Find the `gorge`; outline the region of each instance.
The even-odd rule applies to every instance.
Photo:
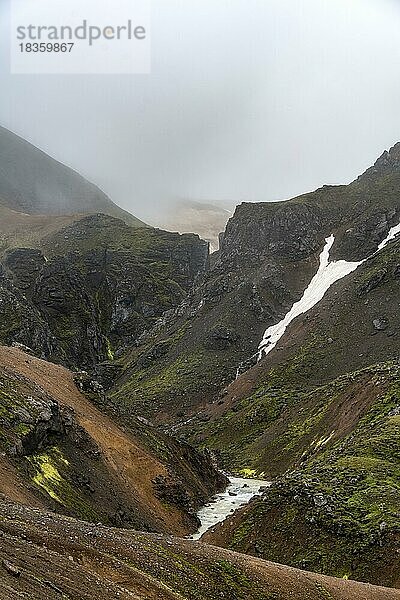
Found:
[[[166,598],[250,600],[321,600],[378,600],[399,598],[399,396],[400,168],[400,144],[383,154],[369,170],[347,186],[327,186],[285,202],[239,204],[221,236],[221,249],[210,255],[208,245],[195,234],[181,234],[150,228],[116,206],[95,186],[9,133],[0,129],[0,558],[0,592],[4,598],[83,598]],[[41,193],[31,184],[38,171],[44,187]],[[58,206],[50,202],[57,189]]]

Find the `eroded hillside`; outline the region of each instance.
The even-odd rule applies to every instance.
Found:
[[[77,389],[75,375],[66,369],[32,357],[14,348],[0,347],[0,441],[2,453],[0,491],[13,500],[45,507],[90,521],[133,527],[142,530],[184,534],[197,529],[196,509],[210,496],[225,485],[225,479],[214,468],[209,457],[196,451],[188,445],[163,435],[139,420],[130,429],[120,427],[98,409],[93,403],[98,387],[90,388],[92,402]]]

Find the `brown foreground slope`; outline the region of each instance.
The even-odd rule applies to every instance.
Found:
[[[84,599],[89,600],[137,599],[158,600],[345,600],[399,600],[400,592],[304,572],[203,544],[175,538],[101,527],[14,504],[1,500],[0,505],[0,597],[4,600],[16,600],[23,597],[32,600]]]
[[[187,445],[160,434],[146,424],[138,422],[136,429],[124,430],[92,404],[76,387],[73,373],[64,368],[27,355],[15,348],[0,347],[0,447],[3,454],[0,460],[0,492],[16,501],[42,506],[90,521],[129,526],[146,530],[169,533],[185,534],[198,528],[194,511],[225,482],[214,469],[209,458],[197,452]]]

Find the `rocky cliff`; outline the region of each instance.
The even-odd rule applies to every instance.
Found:
[[[112,217],[98,215],[85,217],[60,230],[45,237],[38,242],[38,248],[8,248],[0,259],[0,342],[7,344],[18,342],[30,347],[38,356],[79,368],[86,367],[93,368],[105,361],[110,362],[128,347],[136,345],[141,335],[155,324],[165,312],[174,308],[183,300],[196,279],[205,270],[208,260],[208,246],[195,235],[180,235],[149,229],[135,229]]]

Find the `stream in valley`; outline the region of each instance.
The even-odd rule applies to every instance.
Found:
[[[229,477],[230,483],[226,490],[216,495],[214,499],[206,505],[198,512],[198,516],[201,522],[201,526],[199,530],[189,538],[193,540],[198,540],[205,532],[218,523],[224,521],[227,517],[232,515],[236,510],[245,505],[255,496],[262,493],[263,489],[270,486],[270,482],[264,480]]]

